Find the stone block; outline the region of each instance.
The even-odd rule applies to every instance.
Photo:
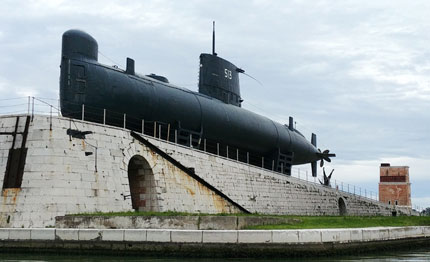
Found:
[[[8,240],[9,238],[9,229],[7,228],[0,228],[0,240]]]
[[[124,241],[124,230],[122,229],[103,229],[105,230],[101,230],[102,240],[105,241]]]
[[[78,235],[79,229],[56,229],[55,234],[56,239],[61,240],[75,240],[75,241],[79,240],[79,233]]]
[[[203,243],[237,243],[238,239],[238,231],[234,230],[203,230]]]
[[[380,240],[380,233],[379,228],[363,228],[362,231],[363,241],[376,241]]]
[[[134,225],[133,226],[131,217],[126,216],[120,217],[122,216],[115,216],[111,217],[101,217],[100,219],[100,223],[104,226],[102,227],[109,228],[127,229],[130,228],[141,228],[140,225]],[[140,217],[136,217],[137,220]]]
[[[9,229],[9,240],[30,240],[31,238],[31,229],[29,229],[23,228],[25,229],[19,228],[13,228]]]
[[[200,230],[171,230],[171,242],[182,243],[201,243],[202,241],[202,231]]]
[[[363,241],[363,239],[362,230],[360,229],[352,229],[348,230],[350,231],[350,240],[353,242],[359,241],[359,242]]]
[[[78,234],[78,239],[82,241],[99,240],[101,240],[101,231],[98,229],[79,229]]]
[[[152,229],[148,229],[147,232],[147,241],[150,242],[171,242],[171,231],[169,230],[162,230]]]
[[[389,229],[387,228],[382,228],[380,229],[379,230],[379,239],[381,240],[385,240],[390,238],[389,231]]]
[[[389,228],[389,239],[400,239],[405,238],[405,229],[402,227],[396,227],[394,228]]]
[[[200,219],[199,229],[204,230],[233,230],[237,229],[237,217],[233,216],[201,216]]]
[[[30,234],[31,240],[55,240],[55,229],[53,228],[32,228]]]
[[[312,230],[299,230],[299,242],[302,243],[321,243],[321,234],[320,230],[310,229]]]
[[[350,229],[321,229],[321,241],[324,242],[349,242],[351,238],[351,234],[349,230]]]
[[[425,226],[424,228],[423,226],[423,235],[426,237],[430,237],[430,227],[429,226]]]
[[[273,230],[272,233],[272,239],[273,243],[298,243],[299,241],[299,235],[297,230]]]
[[[127,241],[140,241],[140,242],[148,240],[147,239],[147,230],[143,229],[125,229],[124,232],[124,240]]]
[[[238,233],[238,243],[268,243],[272,242],[272,232],[267,230],[239,230]]]
[[[410,227],[404,227],[405,233],[405,237],[408,238],[420,237],[424,236],[423,232],[423,228],[422,227],[418,227],[412,226]]]

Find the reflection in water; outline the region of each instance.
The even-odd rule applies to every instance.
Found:
[[[416,262],[425,261],[430,261],[430,251],[422,249],[420,250],[402,252],[389,252],[382,254],[378,254],[354,256],[331,257],[313,258],[263,259],[201,259],[179,258],[163,258],[127,256],[96,256],[84,255],[80,256],[70,255],[52,255],[30,254],[0,254],[0,262],[6,262],[29,261],[33,262],[37,261],[44,262],[44,261],[55,262],[81,261],[83,262],[108,261],[117,261],[132,262],[136,261],[153,262],[261,262],[265,261],[288,262],[315,261],[351,262],[381,262],[412,261]]]

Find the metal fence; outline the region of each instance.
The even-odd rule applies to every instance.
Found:
[[[240,162],[273,172],[280,174],[284,174],[283,167],[275,171],[274,161],[252,153],[244,151],[238,148],[213,141],[201,139],[195,134],[181,134],[181,130],[175,129],[168,124],[154,121],[149,121],[129,115],[111,111],[106,109],[91,107],[84,104],[80,105],[75,104],[77,111],[61,112],[58,99],[54,99],[31,97],[19,97],[17,98],[0,99],[0,115],[19,114],[27,114],[33,116],[36,114],[49,116],[52,124],[52,116],[58,116],[71,117],[104,125],[120,127],[125,129],[134,131],[153,138],[178,145],[188,147],[227,159]],[[340,191],[371,200],[378,201],[378,194],[373,191],[354,185],[337,180],[332,180],[329,187]],[[319,177],[313,177],[308,170],[296,166],[291,168],[289,177],[322,186],[320,181],[324,181],[322,175]]]

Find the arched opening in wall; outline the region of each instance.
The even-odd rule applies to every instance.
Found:
[[[160,211],[159,209],[156,191],[154,176],[151,168],[148,162],[141,156],[136,155],[131,158],[128,165],[128,178],[129,182],[132,205],[133,209],[137,211]]]
[[[347,210],[345,202],[343,198],[339,198],[338,202],[339,210],[339,215],[342,216],[347,215]]]

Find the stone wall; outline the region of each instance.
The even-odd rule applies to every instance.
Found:
[[[49,252],[72,254],[99,254],[118,256],[129,255],[163,257],[176,257],[221,258],[272,258],[276,257],[284,260],[288,257],[320,257],[327,262],[327,256],[361,254],[368,256],[370,252],[376,252],[401,249],[408,250],[429,247],[430,227],[376,227],[371,228],[327,229],[277,230],[188,230],[166,229],[81,229],[47,228],[0,228],[0,245],[8,252],[33,252],[39,254],[44,251]]]
[[[199,216],[195,215],[179,216],[90,216],[82,216],[74,215],[72,216],[60,216],[56,217],[55,228],[108,229],[171,229],[204,230],[234,230],[245,229],[252,226],[290,224],[297,224],[302,222],[302,220],[295,218],[279,216],[260,216],[246,215],[237,216],[225,215],[219,216],[203,215]]]
[[[240,210],[229,201],[191,177],[173,164],[133,138],[128,130],[59,117],[35,116],[30,125],[26,146],[28,149],[21,188],[2,189],[0,216],[0,227],[37,227],[54,226],[56,216],[74,213],[131,211],[133,208],[142,210],[214,213],[236,213]],[[259,168],[145,136],[148,141],[155,145],[185,166],[194,169],[196,174],[241,206],[251,212],[274,214],[322,215],[338,215],[343,204],[348,215],[391,215],[395,208],[381,203]],[[6,168],[9,150],[12,144],[12,137],[8,135],[0,135],[0,184],[2,184]],[[0,116],[0,132],[13,132],[17,116]],[[83,131],[92,131],[83,139],[70,137],[67,133],[68,128]],[[22,115],[18,130],[23,130],[25,121]],[[397,213],[411,211],[397,207]],[[134,182],[130,190],[129,181],[138,181],[138,187]],[[22,138],[18,134],[17,141]]]

